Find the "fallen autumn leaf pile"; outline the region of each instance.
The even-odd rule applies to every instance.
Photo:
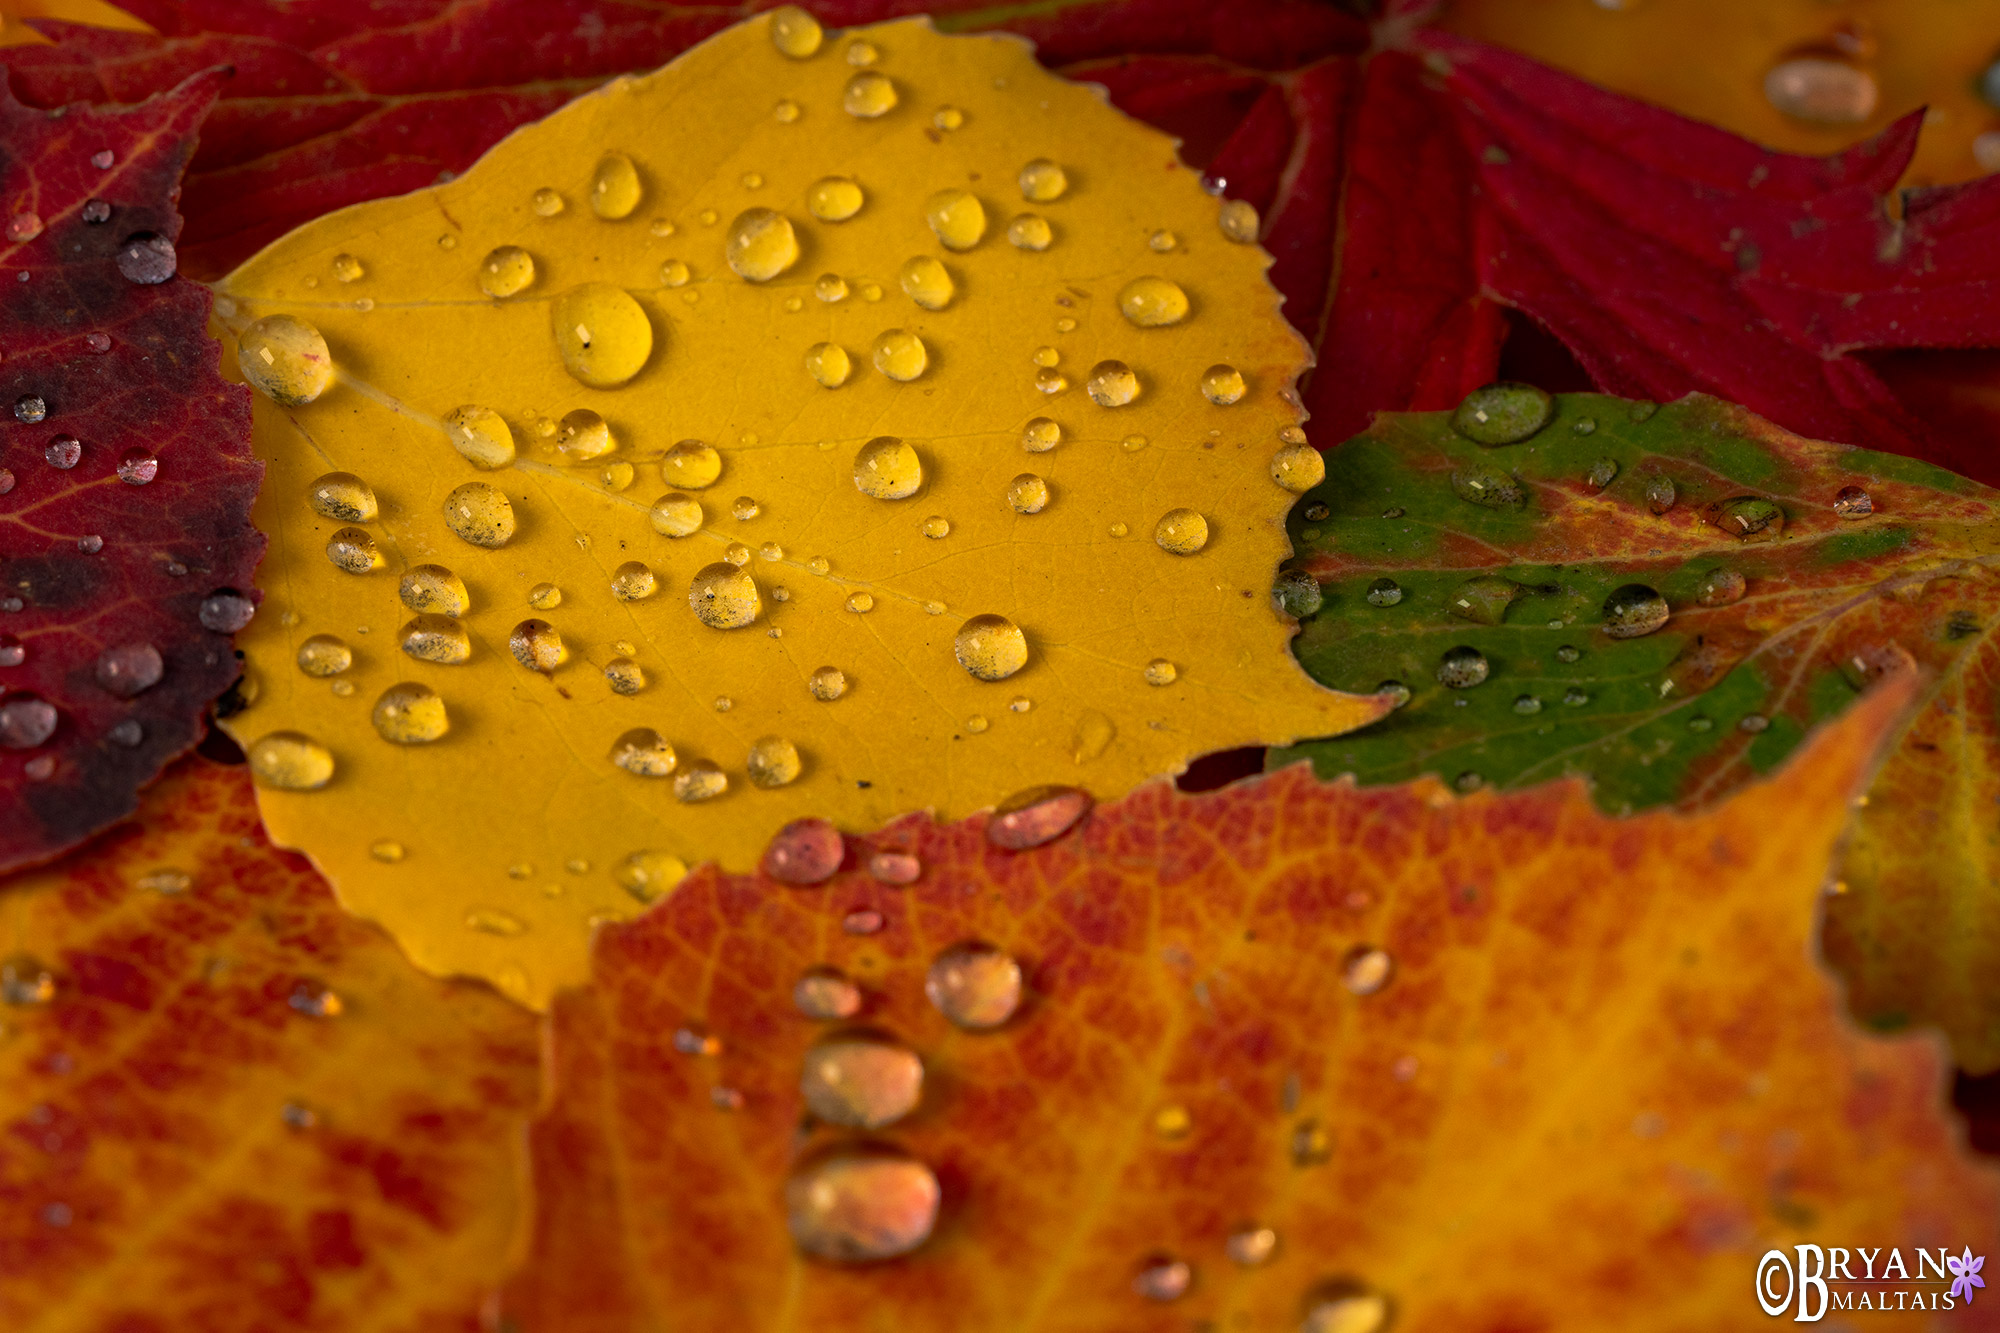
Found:
[[[1045,6],[666,8],[623,1],[22,0],[0,20],[0,1324],[22,1330],[1301,1330],[1305,1333],[1997,1325],[1981,1268],[2000,1243],[2000,801],[1999,384],[2000,61],[1937,35],[2000,43],[2000,5],[1770,0],[1754,34],[1719,0],[1645,4],[1088,0]],[[1708,44],[1713,69],[1666,81],[1629,53]]]

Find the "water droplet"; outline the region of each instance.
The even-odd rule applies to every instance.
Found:
[[[964,113],[957,107],[947,105],[939,107],[932,117],[932,125],[940,131],[951,132],[958,130],[963,126],[965,119]]]
[[[51,466],[61,470],[73,469],[82,457],[82,444],[75,437],[67,435],[58,435],[47,444],[44,450],[45,461]]]
[[[1116,407],[1128,405],[1139,396],[1140,388],[1137,377],[1125,363],[1115,360],[1104,360],[1093,366],[1085,387],[1090,397],[1101,406]]]
[[[1281,571],[1274,581],[1272,592],[1273,606],[1283,614],[1301,618],[1315,614],[1323,604],[1323,592],[1311,574],[1303,570],[1292,569]]]
[[[1144,670],[1144,677],[1148,684],[1155,686],[1166,686],[1174,683],[1178,677],[1178,669],[1174,663],[1164,658],[1157,658],[1148,663]]]
[[[1122,538],[1127,535],[1128,531],[1127,525],[1122,522],[1113,522],[1107,530],[1110,536],[1114,538]]]
[[[940,310],[948,306],[955,292],[955,285],[949,273],[940,261],[930,256],[917,256],[905,261],[899,272],[899,284],[907,296],[919,306],[929,310]]]
[[[1554,412],[1553,398],[1547,392],[1533,385],[1511,382],[1499,382],[1474,390],[1465,397],[1453,414],[1452,427],[1461,435],[1483,445],[1496,446],[1511,444],[1530,438],[1547,424]]]
[[[1253,205],[1243,200],[1226,200],[1219,208],[1218,225],[1225,237],[1234,242],[1246,244],[1255,242],[1259,236],[1261,221],[1258,211]]]
[[[548,675],[568,660],[568,652],[557,630],[546,621],[532,618],[519,622],[509,634],[509,647],[516,660],[525,668]]]
[[[8,240],[16,243],[31,241],[41,234],[44,228],[43,220],[33,211],[22,211],[13,215],[6,224],[5,233]]]
[[[660,278],[663,285],[669,289],[683,287],[691,278],[691,271],[686,263],[678,259],[670,259],[662,263],[660,271]]]
[[[913,1111],[921,1098],[924,1066],[913,1051],[883,1034],[854,1033],[825,1039],[807,1050],[799,1086],[808,1111],[825,1124],[849,1128],[879,1129],[899,1121]]]
[[[333,756],[325,747],[307,735],[293,731],[277,731],[255,740],[246,751],[249,766],[255,779],[264,786],[288,790],[314,790],[325,786],[332,778],[335,766]],[[0,743],[5,739],[5,708],[0,706]]]
[[[1045,203],[1061,198],[1068,188],[1068,177],[1061,166],[1046,158],[1039,158],[1026,163],[1019,173],[1018,182],[1022,197],[1030,202]]]
[[[1498,509],[1519,509],[1525,505],[1527,497],[1526,488],[1510,474],[1476,464],[1454,469],[1450,477],[1451,487],[1460,498],[1483,507]]]
[[[649,318],[636,300],[621,288],[600,282],[588,282],[567,290],[551,302],[551,325],[557,349],[567,371],[578,381],[592,388],[614,388],[632,379],[651,357],[655,337]]]
[[[198,607],[198,620],[206,628],[219,633],[233,633],[245,627],[255,614],[255,603],[233,588],[223,588],[214,590]]]
[[[824,576],[829,572],[830,565],[825,557],[816,555],[807,562],[808,569],[814,574]]]
[[[773,44],[780,53],[793,59],[802,60],[815,55],[821,47],[823,39],[823,28],[813,15],[796,6],[788,5],[771,10],[769,31]]]
[[[439,248],[448,251],[453,250],[457,247],[458,239],[454,233],[444,233],[437,238],[437,244]]]
[[[1581,656],[1580,650],[1574,646],[1565,644],[1558,647],[1554,654],[1558,661],[1567,664],[1572,664],[1578,661]]]
[[[187,892],[193,886],[193,878],[187,871],[171,867],[162,867],[147,872],[139,876],[135,882],[137,888],[167,896],[176,896]]]
[[[345,253],[335,255],[329,266],[335,278],[344,284],[354,282],[365,276],[365,267],[355,256]]]
[[[619,736],[612,746],[609,756],[612,763],[623,770],[642,777],[661,778],[670,775],[677,765],[678,758],[672,745],[651,728],[639,727],[628,730]]]
[[[1770,719],[1764,715],[1756,713],[1745,714],[1738,724],[1740,730],[1753,734],[1760,733],[1768,729],[1770,725]]]
[[[1609,485],[1621,468],[1616,460],[1607,457],[1596,460],[1591,466],[1585,478],[1590,486],[1600,490]]]
[[[524,248],[512,245],[503,245],[492,250],[483,261],[478,276],[479,286],[486,295],[496,298],[510,297],[524,290],[533,283],[536,273],[534,259]]]
[[[1879,89],[1874,75],[1867,70],[1838,59],[1819,55],[1802,55],[1779,62],[1764,76],[1763,89],[1766,100],[1782,114],[1814,124],[1844,126],[1865,123],[1874,113],[1879,100]]]
[[[674,792],[677,799],[684,803],[696,803],[719,797],[727,791],[730,779],[717,765],[705,760],[694,760],[687,765],[674,777]]]
[[[1670,614],[1666,600],[1653,588],[1639,584],[1628,584],[1615,589],[1603,603],[1604,631],[1608,637],[1616,639],[1636,638],[1653,633],[1666,624]]]
[[[1268,1227],[1246,1224],[1232,1231],[1225,1243],[1226,1252],[1232,1261],[1242,1267],[1258,1267],[1267,1262],[1275,1252],[1278,1240],[1276,1231]]]
[[[149,232],[141,232],[126,238],[115,258],[116,267],[127,280],[139,285],[155,285],[165,283],[177,273],[177,255],[173,243],[165,237]]]
[[[805,1017],[819,1021],[845,1020],[857,1014],[862,1007],[863,997],[858,986],[837,970],[825,966],[808,970],[794,986],[793,997],[795,1008]]]
[[[1570,687],[1565,690],[1562,701],[1565,705],[1575,707],[1587,704],[1590,700],[1590,694],[1578,687]]]
[[[17,636],[0,634],[0,667],[19,667],[26,659],[27,654],[25,646]]]
[[[857,183],[848,177],[830,176],[817,181],[809,190],[807,198],[808,208],[815,218],[828,222],[842,222],[852,218],[863,207],[865,200],[864,193]]]
[[[864,591],[857,591],[849,595],[845,601],[845,609],[852,613],[864,614],[872,610],[875,604],[874,596]]]
[[[654,571],[642,561],[629,561],[621,564],[614,570],[611,580],[611,590],[617,599],[623,601],[636,601],[651,597],[657,591],[658,585]]]
[[[1037,372],[1034,382],[1035,387],[1038,391],[1050,396],[1066,391],[1068,384],[1067,377],[1061,371],[1049,368],[1045,368]]]
[[[649,514],[650,523],[656,532],[669,537],[687,537],[703,527],[704,515],[701,506],[694,498],[681,492],[669,492],[654,502]]]
[[[1193,1128],[1193,1118],[1184,1106],[1170,1104],[1156,1112],[1152,1122],[1154,1131],[1162,1137],[1171,1141],[1184,1138]]]
[[[637,168],[629,157],[620,152],[608,152],[601,157],[593,174],[590,193],[590,204],[598,217],[608,220],[618,220],[627,217],[637,208],[643,193],[643,185]]]
[[[1093,803],[1091,796],[1080,788],[1060,786],[1041,786],[1019,792],[998,806],[986,825],[987,840],[996,846],[1011,850],[1023,850],[1047,843],[1067,832],[1089,811]]]
[[[134,748],[142,742],[145,734],[142,725],[135,720],[127,719],[113,726],[107,733],[108,739],[124,748]]]
[[[1024,634],[1013,622],[996,614],[982,614],[966,620],[955,636],[954,649],[958,661],[976,680],[995,681],[1010,677],[1027,664],[1028,645]]]
[[[1350,950],[1342,961],[1342,982],[1352,994],[1359,996],[1371,995],[1381,990],[1390,980],[1394,966],[1392,956],[1381,949],[1363,945]]]
[[[990,728],[990,722],[985,716],[975,714],[965,719],[964,728],[968,733],[976,735],[982,734]]]
[[[1677,488],[1672,479],[1661,475],[1656,475],[1648,479],[1645,490],[1646,501],[1651,512],[1657,515],[1664,514],[1673,508],[1678,498]]]
[[[816,669],[808,679],[809,690],[816,699],[823,701],[837,700],[847,691],[848,683],[845,674],[839,668],[828,665]]]
[[[469,606],[469,597],[463,581],[452,571],[440,565],[427,564],[414,567],[401,576],[399,590],[400,599],[412,611],[455,617],[462,615]]]
[[[797,779],[802,770],[802,761],[796,746],[789,740],[776,736],[764,736],[755,741],[750,748],[746,764],[748,775],[755,786],[762,788],[774,788],[786,785]]]
[[[928,364],[928,350],[917,334],[900,329],[889,329],[878,335],[873,344],[872,359],[877,370],[892,379],[902,382],[912,381],[923,374]]]
[[[796,1244],[805,1253],[833,1262],[856,1263],[886,1259],[910,1252],[924,1243],[935,1224],[941,1192],[935,1176],[927,1166],[895,1149],[876,1145],[845,1145],[808,1161],[786,1183],[787,1224]]]
[[[741,522],[756,518],[761,511],[761,505],[751,496],[737,496],[732,503],[732,516]],[[733,559],[733,563],[740,565],[747,562],[748,556],[747,549],[732,543],[731,551],[743,551],[742,557]]]
[[[112,214],[112,207],[108,202],[100,198],[91,198],[86,201],[81,210],[81,215],[86,224],[97,225],[108,221]]]
[[[581,408],[567,412],[560,422],[556,438],[557,448],[569,461],[581,463],[593,461],[615,450],[617,442],[604,418],[594,410]]]
[[[1371,583],[1365,595],[1366,600],[1373,606],[1386,607],[1397,605],[1403,599],[1403,591],[1393,579],[1382,576]]]
[[[1391,1311],[1387,1299],[1377,1294],[1363,1291],[1353,1283],[1335,1283],[1324,1287],[1309,1303],[1301,1333],[1383,1333],[1389,1326]]]
[[[1246,391],[1246,383],[1242,374],[1233,367],[1225,364],[1215,364],[1204,371],[1200,380],[1200,391],[1210,403],[1217,405],[1230,405],[1240,401]]]
[[[780,124],[791,124],[796,122],[801,114],[801,109],[798,103],[788,98],[782,98],[773,106],[773,116]]]
[[[1012,479],[1007,490],[1007,497],[1010,505],[1017,513],[1028,515],[1039,514],[1050,501],[1050,489],[1043,478],[1033,473],[1022,473]]]
[[[164,662],[157,648],[147,642],[112,646],[102,651],[94,663],[94,673],[97,685],[118,698],[131,698],[158,683],[164,672]]]
[[[57,981],[54,973],[33,956],[18,954],[0,961],[0,1002],[17,1007],[33,1007],[50,1003],[56,997]]]
[[[482,482],[470,482],[458,486],[447,496],[443,509],[446,524],[455,535],[472,545],[489,549],[500,549],[513,537],[516,526],[512,506],[500,489]]]
[[[9,469],[0,468],[0,496],[12,491],[16,484],[15,474]]]
[[[899,887],[914,883],[922,874],[922,864],[918,857],[910,853],[897,851],[881,851],[871,856],[868,867],[870,875],[879,882]]]
[[[1688,729],[1698,733],[1707,732],[1713,728],[1713,720],[1703,715],[1695,715],[1688,720]]]
[[[333,381],[334,367],[328,346],[318,329],[292,316],[279,314],[258,319],[238,336],[238,365],[246,383],[284,406],[303,406],[319,398]]]
[[[331,534],[325,548],[326,557],[338,568],[348,573],[359,575],[366,574],[382,567],[384,562],[375,539],[366,530],[356,527],[343,527]]]
[[[79,550],[86,554],[95,554],[101,551],[104,545],[102,537],[94,534],[78,538],[76,543]]]
[[[1478,649],[1468,646],[1457,646],[1444,653],[1436,672],[1437,679],[1449,688],[1466,689],[1479,685],[1487,679],[1490,669],[1488,661]]]
[[[48,414],[48,408],[45,400],[38,395],[28,394],[20,396],[15,402],[12,410],[16,419],[24,424],[38,424],[45,420]]]
[[[604,666],[604,673],[610,687],[614,693],[624,696],[636,695],[646,684],[643,669],[629,658],[621,656],[613,659]]]
[[[1145,1260],[1133,1281],[1133,1290],[1146,1299],[1158,1302],[1170,1302],[1178,1299],[1188,1291],[1193,1279],[1193,1271],[1188,1263],[1161,1253]]]
[[[1181,322],[1189,313],[1189,301],[1183,289],[1170,280],[1155,276],[1143,276],[1128,283],[1120,292],[1118,299],[1121,312],[1130,323],[1143,328],[1172,326]]]
[[[761,614],[762,599],[754,577],[726,561],[709,564],[698,571],[691,582],[688,595],[691,607],[703,624],[719,629],[735,629],[751,625]]]
[[[630,462],[617,461],[604,465],[599,475],[599,481],[606,489],[615,493],[622,492],[629,488],[636,479],[636,470]]]
[[[879,118],[895,108],[899,100],[898,92],[894,84],[887,76],[872,70],[865,70],[851,77],[844,88],[842,101],[843,107],[852,116],[862,119]]]
[[[563,594],[559,586],[550,582],[539,582],[529,588],[526,599],[529,606],[538,610],[551,610],[560,606],[563,600]]]
[[[948,947],[935,958],[926,974],[925,991],[932,1004],[953,1024],[971,1030],[989,1030],[1005,1024],[1019,1008],[1024,980],[1018,961],[997,946],[979,941],[965,941]]]
[[[1858,486],[1847,486],[1838,491],[1833,504],[1833,512],[1842,519],[1857,519],[1866,517],[1874,512],[1873,499],[1866,490]]]
[[[440,664],[460,664],[469,659],[471,652],[471,641],[466,629],[455,619],[441,614],[419,614],[402,628],[399,635],[400,645],[405,653],[419,660]]]
[[[116,466],[116,472],[120,479],[129,485],[142,486],[148,484],[156,478],[158,473],[158,459],[152,452],[143,448],[135,447],[126,451]]]
[[[1160,518],[1155,529],[1155,541],[1162,549],[1172,554],[1189,555],[1199,552],[1206,546],[1209,538],[1209,527],[1205,517],[1194,509],[1178,508],[1168,512]]]
[[[42,745],[54,733],[59,721],[58,709],[34,695],[16,694],[0,702],[0,747],[11,749],[27,749]]]
[[[1775,502],[1763,497],[1740,495],[1709,506],[1707,517],[1712,524],[1733,535],[1745,540],[1769,540],[1781,534],[1785,523],[1783,511]]]
[[[1747,581],[1741,573],[1728,569],[1713,569],[1704,574],[1697,587],[1697,601],[1704,606],[1721,606],[1731,604],[1741,599],[1746,591]]]
[[[1149,248],[1157,253],[1168,253],[1174,250],[1179,244],[1178,238],[1171,230],[1161,229],[1153,232],[1148,239]]]
[[[566,201],[560,193],[548,187],[543,187],[533,192],[530,200],[532,211],[542,218],[556,217],[566,209]]]
[[[1509,580],[1493,576],[1481,576],[1462,582],[1453,592],[1447,602],[1447,612],[1456,617],[1487,625],[1503,624],[1510,604],[1527,594],[1523,588]]]
[[[518,937],[526,932],[528,928],[525,922],[510,913],[496,909],[474,908],[466,913],[465,922],[468,928],[483,933],[506,938]]]
[[[444,701],[433,689],[420,683],[406,682],[390,686],[379,698],[373,708],[372,720],[378,734],[385,740],[400,744],[421,744],[438,740],[448,732],[450,725]]]
[[[1061,427],[1054,421],[1045,417],[1036,417],[1027,422],[1022,432],[1021,443],[1025,450],[1032,453],[1046,452],[1054,448],[1061,439]]]

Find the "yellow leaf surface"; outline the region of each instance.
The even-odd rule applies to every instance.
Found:
[[[262,813],[276,840],[308,851],[352,908],[391,927],[422,967],[484,975],[530,1005],[584,976],[588,922],[631,912],[699,860],[747,870],[776,828],[805,815],[863,828],[923,806],[953,820],[1036,784],[1074,783],[1108,799],[1215,748],[1340,732],[1378,717],[1387,703],[1320,689],[1295,666],[1269,593],[1293,496],[1273,472],[1302,489],[1319,475],[1289,392],[1307,351],[1279,314],[1264,251],[1232,240],[1170,140],[1040,69],[1018,40],[941,36],[920,19],[825,36],[811,55],[784,55],[768,14],[722,34],[652,76],[622,80],[509,137],[460,180],[330,215],[275,244],[222,283],[219,310],[259,396],[255,443],[270,472],[256,518],[271,540],[263,611],[241,636],[253,702],[227,724],[263,773]],[[398,646],[414,612],[398,580],[419,565],[445,566],[465,583],[466,662],[418,661]],[[436,691],[450,731],[430,744],[390,743],[377,734],[378,699],[402,682]],[[375,499],[326,517],[308,502],[316,479],[336,471],[364,481]],[[447,496],[469,483],[497,488],[513,519],[465,508],[448,525]],[[317,635],[338,638],[352,664],[329,678],[295,664]],[[392,732],[426,731],[422,698],[390,719]],[[653,730],[666,747],[620,740],[634,727]]]

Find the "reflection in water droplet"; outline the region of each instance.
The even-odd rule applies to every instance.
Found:
[[[478,280],[480,288],[486,295],[496,298],[510,297],[524,290],[533,283],[536,271],[534,261],[529,252],[519,246],[503,245],[489,252],[479,270]]]
[[[870,69],[852,76],[843,92],[842,105],[850,115],[863,119],[879,118],[895,108],[899,100],[895,84],[886,76]]]
[[[823,701],[837,700],[847,691],[848,683],[845,673],[838,668],[830,665],[820,667],[813,672],[808,681],[809,690],[816,699]]]
[[[1866,490],[1858,486],[1848,486],[1842,488],[1836,495],[1833,505],[1834,514],[1843,519],[1859,519],[1871,515],[1874,510],[1872,497]]]
[[[373,708],[372,721],[379,735],[385,740],[400,744],[420,744],[435,741],[447,734],[450,725],[444,701],[433,689],[420,683],[404,682],[392,686],[381,695]]]
[[[921,338],[914,333],[900,329],[889,329],[878,335],[873,344],[872,359],[876,369],[889,378],[902,382],[912,381],[921,376],[928,365],[928,350]]]
[[[333,756],[324,746],[303,733],[279,730],[254,741],[246,752],[251,773],[261,785],[285,790],[313,790],[323,787],[331,780],[335,766]],[[5,733],[4,719],[0,719],[0,733]]]
[[[68,435],[57,435],[44,448],[44,460],[51,466],[61,470],[73,469],[82,457],[82,445],[75,437]]]
[[[1488,661],[1478,649],[1468,646],[1457,646],[1443,654],[1436,675],[1439,682],[1452,689],[1466,689],[1479,685],[1487,679],[1490,669]]]
[[[399,635],[400,646],[405,653],[420,660],[441,664],[459,664],[465,662],[471,655],[471,641],[466,629],[456,619],[437,614],[420,614],[402,628]]]
[[[567,371],[578,381],[593,388],[614,388],[632,379],[652,356],[654,330],[643,307],[621,288],[600,282],[587,282],[562,293],[550,305],[551,326],[557,349]]]
[[[1255,206],[1243,200],[1226,200],[1220,207],[1218,214],[1218,226],[1226,238],[1237,243],[1254,243],[1258,238],[1262,221]]]
[[[356,527],[342,527],[331,534],[325,548],[325,552],[330,562],[345,572],[358,575],[369,573],[381,567],[384,562],[374,538],[366,530]]]
[[[441,565],[426,564],[413,567],[401,576],[399,589],[401,600],[412,611],[455,617],[462,615],[469,607],[469,597],[465,584],[453,571]]]
[[[637,208],[643,193],[643,185],[634,161],[621,152],[608,152],[601,157],[593,174],[590,193],[591,208],[599,217],[608,220],[619,220],[628,216]]]
[[[786,1186],[787,1224],[796,1244],[805,1253],[833,1262],[856,1263],[891,1258],[917,1249],[929,1236],[936,1221],[940,1192],[935,1175],[919,1161],[893,1149],[871,1145],[843,1146],[809,1161],[792,1175]]]
[[[1670,615],[1668,604],[1662,595],[1650,587],[1639,584],[1627,584],[1616,589],[1607,597],[1603,605],[1605,635],[1615,639],[1635,638],[1653,633],[1666,624]]]
[[[1498,446],[1516,443],[1531,437],[1545,426],[1554,413],[1552,396],[1536,386],[1512,382],[1497,382],[1472,391],[1461,402],[1452,417],[1452,427],[1461,435],[1483,445]]]
[[[1725,531],[1746,541],[1772,539],[1781,534],[1785,524],[1784,512],[1775,502],[1760,496],[1741,496],[1727,499],[1709,507],[1707,515],[1711,523]]]
[[[1132,281],[1120,290],[1118,301],[1121,312],[1130,323],[1143,328],[1171,326],[1180,323],[1189,313],[1189,301],[1183,289],[1170,280],[1156,276],[1143,276]]]
[[[628,658],[622,656],[613,659],[605,665],[604,672],[607,682],[614,693],[625,696],[637,694],[645,687],[645,676],[642,668]]]
[[[271,315],[252,323],[238,337],[238,366],[247,384],[284,406],[302,406],[318,399],[332,383],[335,368],[325,340],[315,327],[289,315]]]
[[[672,745],[651,728],[637,727],[622,733],[613,744],[609,756],[612,763],[625,771],[641,777],[660,778],[670,775],[677,765],[678,757]]]
[[[1594,488],[1601,490],[1613,481],[1619,472],[1619,463],[1615,460],[1607,457],[1596,460],[1591,466],[1586,475],[1587,482]]]
[[[1068,177],[1061,166],[1046,158],[1039,158],[1026,163],[1019,173],[1018,182],[1023,198],[1031,202],[1046,203],[1060,198],[1068,189]]]
[[[1713,569],[1704,574],[1697,587],[1697,601],[1704,606],[1720,606],[1734,603],[1744,596],[1748,582],[1741,573],[1731,569]]]
[[[915,1109],[922,1094],[923,1064],[914,1052],[883,1034],[855,1033],[825,1039],[806,1051],[799,1086],[808,1111],[823,1123],[846,1128],[879,1129],[901,1120]]]
[[[827,967],[817,967],[806,972],[795,985],[793,991],[794,1004],[802,1016],[819,1021],[843,1020],[853,1017],[862,1008],[863,996],[858,986],[837,970]]]
[[[954,649],[958,662],[977,679],[994,682],[1011,676],[1027,665],[1028,645],[1024,634],[1012,621],[995,614],[982,614],[966,620],[955,636]]]
[[[881,436],[869,441],[857,453],[852,471],[855,486],[863,494],[875,499],[900,500],[915,494],[923,482],[922,460],[914,447],[897,437]]]
[[[705,759],[689,762],[674,779],[674,792],[677,799],[684,803],[696,803],[716,798],[724,794],[729,784],[728,776],[717,766]]]
[[[761,614],[762,599],[754,577],[727,561],[709,564],[698,571],[691,582],[689,590],[689,604],[703,624],[719,629],[738,629],[752,624]]]
[[[568,661],[568,652],[557,630],[546,621],[531,618],[519,622],[509,634],[509,648],[518,662],[529,669],[547,675]]]
[[[1010,505],[1018,513],[1026,515],[1038,514],[1046,507],[1050,499],[1049,487],[1043,478],[1033,473],[1024,473],[1017,476],[1008,484],[1007,497]]]
[[[163,283],[174,277],[177,271],[177,255],[172,242],[165,237],[149,232],[141,232],[126,238],[115,258],[116,265],[122,275],[135,284],[154,285]]]
[[[159,464],[156,456],[149,450],[136,447],[126,451],[116,466],[116,473],[122,482],[136,486],[148,485],[157,477]]]
[[[497,488],[482,482],[470,482],[457,487],[447,496],[443,509],[446,524],[453,533],[470,544],[489,549],[497,549],[506,545],[516,530],[515,517],[509,500]]]
[[[932,1004],[953,1024],[971,1030],[990,1030],[1007,1022],[1020,1006],[1023,978],[1018,961],[997,946],[979,941],[966,941],[948,947],[935,958],[926,975],[925,991]]]
[[[1189,555],[1199,552],[1206,546],[1209,538],[1209,528],[1206,518],[1194,509],[1178,508],[1167,512],[1156,524],[1155,539],[1160,548],[1172,554]]]
[[[819,220],[830,222],[841,222],[849,219],[859,212],[866,199],[859,185],[848,177],[831,176],[817,181],[807,193],[808,210]]]
[[[770,33],[773,44],[781,53],[793,59],[803,60],[817,54],[823,42],[823,28],[814,16],[798,6],[786,5],[770,11]]]
[[[1475,465],[1468,465],[1454,470],[1450,477],[1451,487],[1460,498],[1483,507],[1498,509],[1518,509],[1526,505],[1527,493],[1525,487],[1511,475],[1496,469]]]
[[[1323,604],[1323,592],[1310,572],[1298,569],[1282,570],[1274,581],[1272,592],[1273,605],[1282,614],[1302,618],[1317,613]]]

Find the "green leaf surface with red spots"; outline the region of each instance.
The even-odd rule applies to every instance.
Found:
[[[0,1324],[11,1330],[248,1333],[277,1329],[353,1333],[477,1330],[481,1297],[500,1280],[521,1201],[515,1169],[515,1135],[537,1096],[537,1022],[484,987],[423,977],[379,930],[348,917],[302,857],[272,848],[260,829],[248,772],[190,758],[146,795],[140,819],[59,864],[12,879],[0,901],[0,1306]]]
[[[238,675],[228,635],[252,610],[251,575],[264,544],[248,515],[263,470],[250,453],[248,393],[219,375],[219,348],[204,333],[211,303],[207,290],[174,274],[175,196],[197,129],[224,78],[210,72],[130,109],[31,110],[0,91],[0,209],[8,228],[0,249],[0,442],[0,871],[45,860],[133,811],[138,790],[199,738],[203,711]]]
[[[531,1136],[537,1200],[532,1242],[505,1309],[522,1333],[708,1328],[1111,1330],[1218,1327],[1373,1329],[1384,1301],[1398,1330],[1747,1328],[1758,1254],[1813,1237],[1861,1235],[1882,1246],[1992,1245],[2000,1178],[1966,1156],[1940,1102],[1945,1063],[1934,1038],[1860,1036],[1809,951],[1815,907],[1845,810],[1913,690],[1907,675],[1873,694],[1781,771],[1711,814],[1607,820],[1577,783],[1459,799],[1433,782],[1377,791],[1317,782],[1303,766],[1201,797],[1144,788],[1038,849],[996,847],[982,817],[949,827],[911,818],[849,844],[839,873],[810,886],[703,870],[647,915],[600,935],[594,986],[561,998],[553,1015],[551,1101]],[[801,1080],[845,1029],[802,1016],[794,983],[826,967],[856,988],[847,1020],[921,1060],[923,1084],[906,1116],[868,1131],[841,1127],[842,1105],[909,1108],[908,1088],[857,1069],[849,1100],[804,1102]],[[812,1191],[785,1188],[866,1141],[907,1171],[837,1195],[884,1230],[831,1230],[877,1243],[920,1236],[935,1175],[935,1224],[913,1251],[875,1263],[832,1263],[799,1255],[786,1225],[825,1224]],[[933,957],[967,940],[988,941],[1019,963],[1025,992],[1011,1019],[986,1031],[956,1027],[926,994]],[[881,853],[917,857],[923,872],[905,888],[879,882],[868,869]],[[1991,1322],[1984,1301],[1951,1319]]]

